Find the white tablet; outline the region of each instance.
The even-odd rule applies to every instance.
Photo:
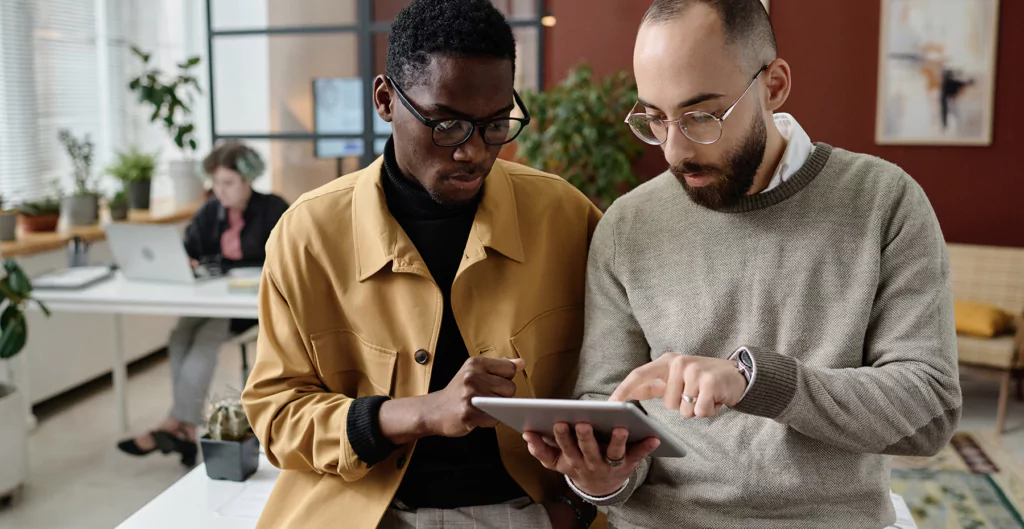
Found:
[[[529,431],[541,434],[548,442],[553,442],[553,426],[558,423],[576,424],[581,423],[591,424],[599,441],[607,443],[614,428],[625,428],[629,430],[628,444],[633,444],[651,437],[657,437],[662,443],[651,455],[658,457],[684,457],[686,452],[682,444],[650,417],[636,404],[624,402],[590,401],[547,399],[526,399],[474,397],[471,404],[520,433]]]

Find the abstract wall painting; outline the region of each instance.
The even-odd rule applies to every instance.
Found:
[[[999,4],[999,0],[882,0],[882,17],[876,133],[876,143],[883,145],[991,145],[992,138]]]

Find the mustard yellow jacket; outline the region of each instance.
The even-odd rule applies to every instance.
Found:
[[[283,470],[260,520],[260,528],[375,527],[390,504],[415,450],[415,443],[400,447],[386,460],[369,469],[352,450],[346,434],[346,416],[354,398],[375,394],[401,398],[427,394],[432,364],[418,365],[414,354],[422,348],[433,356],[442,317],[442,296],[419,253],[388,210],[380,182],[382,160],[301,197],[282,218],[270,238],[260,291],[258,355],[242,397],[250,421],[270,461]],[[489,175],[451,293],[452,309],[470,355],[526,359],[525,372],[516,376],[517,397],[567,398],[573,386],[583,329],[584,284],[589,241],[601,214],[586,197],[561,178],[498,159]],[[548,501],[565,489],[560,476],[545,470],[529,453],[519,433],[500,424],[497,433],[503,462],[511,475],[536,502]]]

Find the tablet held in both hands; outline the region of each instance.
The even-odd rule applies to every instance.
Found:
[[[607,442],[615,428],[623,428],[629,431],[628,444],[634,444],[654,436],[662,442],[650,455],[657,457],[684,457],[686,453],[683,445],[652,419],[638,406],[629,402],[586,401],[551,399],[529,399],[474,397],[472,401],[473,406],[487,413],[498,420],[521,433],[534,432],[543,436],[551,444],[555,424],[564,423],[571,425],[586,423],[592,426],[599,441]]]

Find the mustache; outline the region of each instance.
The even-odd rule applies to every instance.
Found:
[[[681,179],[684,175],[695,174],[700,174],[710,176],[717,176],[722,177],[726,173],[717,167],[689,162],[683,162],[679,164],[671,166],[669,170],[674,176]]]

